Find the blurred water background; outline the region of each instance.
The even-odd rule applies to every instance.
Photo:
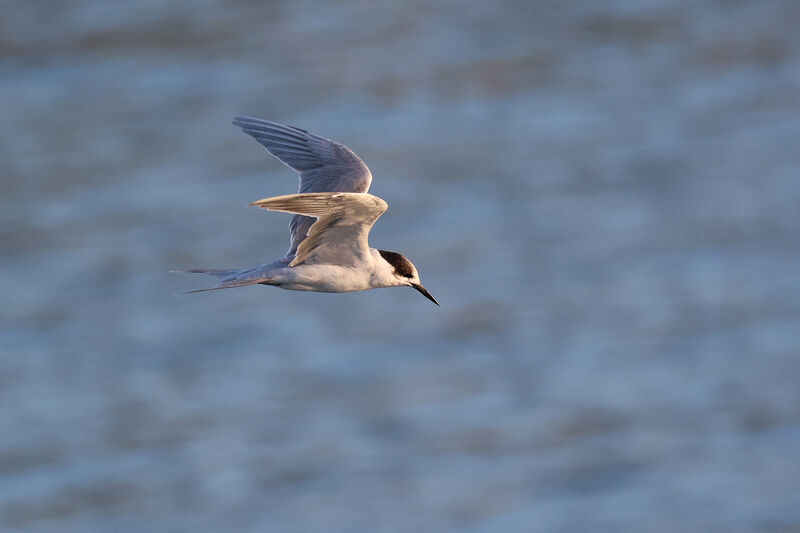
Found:
[[[466,531],[682,531],[800,531],[800,5],[794,0],[404,2],[204,1],[2,1],[0,16],[0,530],[30,532]],[[410,288],[340,295],[298,293],[261,286],[176,297],[178,291],[211,286],[211,278],[167,275],[174,268],[249,266],[277,258],[286,250],[288,216],[245,207],[252,200],[296,191],[295,176],[229,123],[239,113],[290,123],[347,144],[371,166],[374,192],[392,205],[371,234],[372,245],[408,254],[443,307],[438,309]]]

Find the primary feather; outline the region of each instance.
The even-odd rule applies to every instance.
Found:
[[[240,127],[283,163],[300,173],[298,193],[337,192],[366,193],[369,189],[372,179],[371,173],[366,165],[356,154],[343,144],[318,136],[303,129],[251,117],[236,117],[232,123]],[[285,256],[288,261],[293,259],[301,242],[305,239],[315,218],[296,213],[290,223],[290,247]]]
[[[332,193],[310,193],[281,196],[259,200],[251,204],[271,210],[291,213],[317,218],[309,230],[307,236],[300,244],[290,266],[305,264],[321,264],[354,265],[366,261],[369,254],[368,234],[374,223],[387,210],[388,205],[384,200],[367,193]]]

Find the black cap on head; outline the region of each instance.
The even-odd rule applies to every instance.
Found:
[[[414,268],[410,261],[404,256],[398,253],[381,250],[377,250],[380,254],[387,262],[393,266],[396,273],[407,278],[414,278]]]
[[[399,253],[386,251],[382,250],[378,250],[381,256],[393,267],[396,274],[412,280],[415,277],[414,268],[410,261],[405,257]],[[436,300],[421,284],[415,283],[410,283],[410,286],[414,288],[430,300],[437,305],[441,305]]]

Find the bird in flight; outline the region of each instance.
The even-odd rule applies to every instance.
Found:
[[[299,173],[299,193],[259,200],[249,205],[293,214],[290,224],[290,246],[285,256],[279,260],[250,268],[223,270],[197,269],[176,272],[204,273],[215,277],[220,283],[215,287],[187,292],[199,292],[258,284],[276,286],[284,289],[339,293],[386,287],[412,287],[434,303],[440,305],[420,282],[418,271],[408,259],[399,253],[370,248],[368,241],[369,232],[375,222],[388,209],[388,204],[380,198],[367,193],[372,180],[371,172],[361,159],[343,144],[321,137],[302,129],[256,118],[238,117],[232,122],[258,142],[280,161]]]

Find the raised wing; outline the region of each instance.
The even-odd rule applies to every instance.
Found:
[[[343,144],[321,137],[302,129],[256,118],[244,117],[236,117],[233,122],[256,140],[283,163],[300,173],[298,193],[330,192],[341,192],[364,193],[368,191],[372,178],[369,169],[359,157]],[[294,256],[300,243],[306,236],[315,219],[297,214],[290,222],[290,247],[286,257]]]
[[[300,244],[290,267],[302,264],[321,264],[356,265],[367,260],[369,253],[368,234],[375,221],[388,209],[387,203],[378,197],[364,193],[307,193],[262,199],[251,204],[271,210],[297,214],[318,218],[311,227],[307,236]]]

